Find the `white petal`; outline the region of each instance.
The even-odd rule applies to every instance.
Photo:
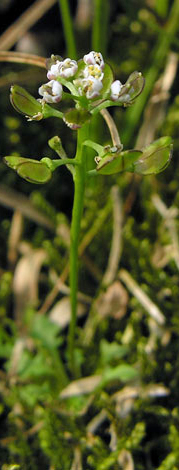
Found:
[[[113,82],[111,86],[111,99],[115,100],[113,101],[118,100],[119,94],[122,88],[122,86],[123,86],[119,80],[117,80]]]

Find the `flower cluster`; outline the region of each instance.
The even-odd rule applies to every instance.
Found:
[[[39,89],[39,94],[43,97],[43,101],[47,103],[56,103],[60,101],[62,97],[63,90],[62,86],[65,85],[72,93],[75,97],[85,97],[89,100],[93,100],[101,95],[101,99],[105,98],[117,103],[125,105],[130,105],[142,91],[144,84],[144,79],[140,72],[133,72],[129,77],[126,83],[124,85],[118,80],[113,81],[113,75],[112,71],[108,65],[104,63],[103,57],[100,52],[91,51],[83,57],[83,59],[77,62],[69,58],[63,60],[61,57],[52,55],[50,59],[47,60],[47,66],[48,70],[47,75],[49,82],[42,85]],[[104,90],[104,84],[107,78],[109,85],[108,91]]]
[[[47,73],[47,77],[50,81],[42,85],[39,89],[39,93],[43,98],[46,103],[56,103],[60,101],[62,97],[62,93],[63,89],[59,79],[66,79],[64,80],[72,79],[74,85],[76,89],[76,95],[85,95],[88,99],[92,99],[98,97],[103,86],[102,82],[104,75],[103,71],[104,67],[104,61],[101,53],[98,53],[94,51],[89,52],[91,53],[86,54],[83,58],[84,65],[78,74],[78,65],[76,61],[69,58],[62,60],[56,56],[52,55],[50,60],[49,69]],[[74,80],[73,79],[74,76],[76,76]]]
[[[104,77],[103,68],[104,70],[104,61],[101,53],[98,53],[94,51],[89,52],[91,53],[86,54],[83,58],[83,60],[86,66],[81,73],[80,77],[75,80],[74,83],[78,88],[78,93],[81,95],[85,94],[88,99],[92,99],[98,97],[103,86],[102,81]]]

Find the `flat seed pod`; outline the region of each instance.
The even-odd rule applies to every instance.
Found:
[[[116,155],[111,153],[106,155],[105,157],[101,159],[96,168],[99,173],[104,175],[108,175],[117,173],[125,171],[131,171],[132,165],[137,159],[141,157],[142,153],[140,150],[130,150],[122,152],[120,154]]]
[[[42,106],[39,101],[38,101],[23,88],[17,85],[15,85],[11,87],[11,91],[10,98],[11,103],[15,109],[17,111],[31,118],[33,118],[33,117],[37,120],[39,120],[43,118],[42,111]]]
[[[118,97],[119,102],[128,103],[132,103],[141,93],[143,89],[145,84],[145,80],[141,73],[141,72],[134,71],[128,78],[126,83],[123,86],[120,93],[119,94],[119,99]]]
[[[30,161],[32,162],[25,162],[18,166],[17,171],[18,175],[20,176],[29,182],[35,183],[37,184],[41,184],[45,183],[50,180],[52,174],[50,170],[46,165],[45,163]]]
[[[30,159],[24,157],[8,156],[3,158],[4,162],[11,168],[15,170],[17,170],[18,166],[23,163],[31,162],[35,162],[36,164],[36,160]]]
[[[143,149],[143,155],[139,160],[134,163],[133,168],[133,172],[145,175],[152,174],[156,174],[162,171],[167,167],[170,162],[172,155],[173,146],[171,137],[162,137],[151,144],[147,147]]]

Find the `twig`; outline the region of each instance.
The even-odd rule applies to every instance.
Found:
[[[122,280],[129,290],[137,299],[141,304],[143,307],[155,321],[161,325],[165,324],[165,318],[163,314],[160,310],[143,291],[128,272],[126,270],[122,269],[121,271],[120,269],[119,276],[121,280]]]
[[[0,50],[9,50],[37,21],[55,4],[57,0],[37,0],[8,28],[6,30],[0,37]]]
[[[117,271],[121,252],[122,238],[122,224],[123,220],[122,209],[119,190],[118,186],[113,186],[111,191],[111,195],[113,203],[113,233],[110,252],[109,256],[108,263],[103,279],[102,283],[105,285],[112,283],[115,278]]]

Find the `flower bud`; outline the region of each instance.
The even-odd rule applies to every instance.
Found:
[[[42,85],[39,89],[39,93],[43,98],[46,103],[57,103],[61,100],[62,94],[62,86],[59,82],[55,80],[52,80],[47,83]]]
[[[78,66],[76,61],[69,58],[67,58],[59,64],[59,76],[66,79],[66,78],[70,78],[75,75],[78,69]]]
[[[123,85],[122,86],[118,79],[111,85],[111,99],[114,101],[118,101],[125,104],[131,104],[137,98],[144,88],[145,80],[141,73],[136,71],[135,71],[128,77],[127,82]]]
[[[98,65],[103,71],[104,66],[104,62],[102,54],[94,51],[91,51],[91,52],[85,55],[84,55],[83,59],[86,65]]]
[[[52,54],[51,57],[46,60],[46,66],[48,71],[47,73],[47,77],[49,80],[56,79],[59,75],[59,64],[61,63],[62,59],[60,56]]]
[[[117,101],[119,97],[120,91],[121,93],[122,86],[121,82],[118,80],[116,80],[112,83],[111,88],[111,98],[113,101]]]
[[[42,105],[31,95],[23,88],[17,85],[15,85],[11,87],[10,92],[10,99],[11,103],[16,110],[17,111],[23,114],[29,118],[31,120],[40,120],[43,118],[42,109]]]
[[[54,64],[52,64],[48,72],[47,73],[47,77],[49,80],[53,80],[57,78],[59,75],[59,71],[60,61],[58,61]]]

